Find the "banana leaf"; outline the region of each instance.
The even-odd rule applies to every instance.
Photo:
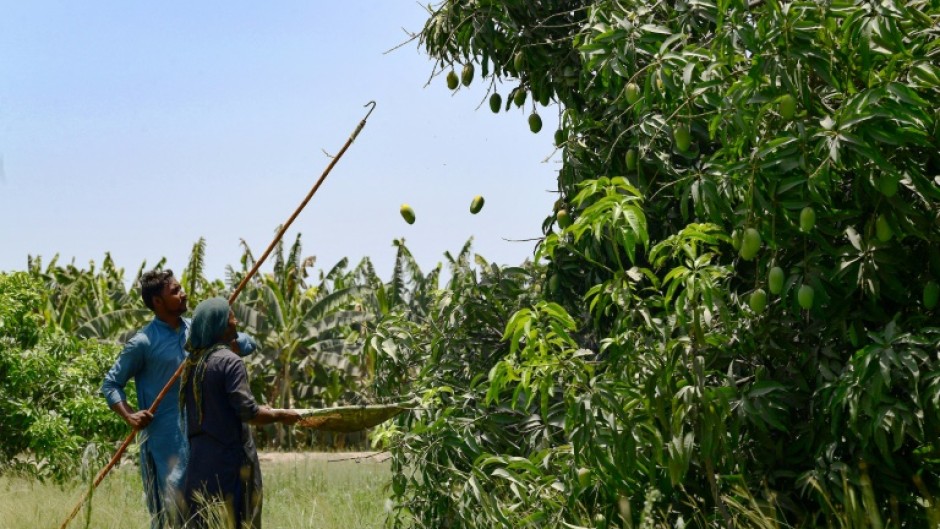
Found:
[[[407,408],[399,404],[386,404],[384,405],[360,405],[313,409],[297,409],[303,418],[294,425],[296,426],[338,432],[351,432],[360,431],[380,424],[399,414]]]

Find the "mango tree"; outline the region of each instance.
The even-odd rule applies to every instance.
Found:
[[[439,420],[396,438],[397,520],[431,527],[443,520],[471,528],[498,525],[720,527],[785,524],[800,527],[932,527],[937,525],[940,371],[937,303],[940,253],[940,6],[926,0],[799,2],[740,0],[710,2],[448,0],[433,8],[419,39],[442,73],[473,63],[494,90],[512,86],[506,105],[558,105],[562,128],[554,136],[561,153],[556,210],[546,219],[537,258],[547,265],[541,297],[506,320],[504,357],[485,373],[485,400],[478,400],[479,388],[452,398],[439,379],[418,377],[415,388],[439,396],[429,402]],[[474,426],[496,408],[519,413],[509,428],[540,433],[508,446]],[[415,445],[416,439],[460,423],[460,441],[480,455],[472,461],[448,460],[448,441]],[[428,361],[447,362],[466,351],[434,349],[433,329],[412,329],[405,342],[428,348]],[[405,471],[433,476],[434,466],[452,465],[461,475],[444,494],[422,479],[404,480]]]
[[[96,391],[116,352],[116,346],[88,339],[81,339],[56,327],[47,317],[48,291],[42,282],[27,272],[0,274],[0,440],[0,473],[15,472],[39,478],[60,481],[77,476],[84,464],[85,478],[102,466],[110,455],[111,443],[125,434],[125,424],[104,405]]]

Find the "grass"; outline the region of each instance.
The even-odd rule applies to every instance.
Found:
[[[389,465],[368,459],[361,462],[309,460],[282,462],[262,462],[264,489],[263,526],[270,528],[287,529],[316,527],[324,529],[381,528],[384,522],[385,486],[389,479]],[[74,506],[84,486],[76,482],[62,487],[19,478],[0,477],[0,529],[15,529],[58,528]],[[99,486],[93,497],[91,519],[88,527],[96,529],[150,529],[137,467],[115,469]],[[79,529],[86,527],[85,512],[81,511],[68,527]]]

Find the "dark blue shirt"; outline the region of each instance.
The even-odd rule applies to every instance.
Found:
[[[211,354],[206,358],[204,377],[201,381],[201,393],[202,421],[199,423],[199,415],[193,395],[192,385],[196,381],[190,381],[186,388],[186,405],[187,433],[190,438],[200,435],[209,435],[217,442],[224,445],[243,444],[250,440],[250,431],[246,423],[257,415],[259,407],[251,394],[246,371],[243,361],[229,349],[221,349]]]

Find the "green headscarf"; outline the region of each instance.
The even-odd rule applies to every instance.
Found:
[[[198,350],[205,349],[216,344],[228,325],[228,317],[231,309],[226,299],[221,297],[215,297],[203,301],[197,305],[191,325],[187,348],[191,354]]]
[[[206,361],[210,355],[216,351],[227,348],[228,344],[220,341],[227,328],[229,314],[231,309],[227,300],[221,297],[213,297],[198,304],[194,312],[194,316],[190,326],[190,335],[185,347],[190,353],[185,363],[181,379],[179,404],[181,412],[185,406],[185,389],[188,382],[192,379],[192,390],[198,413],[198,422],[201,423],[203,418],[201,385],[205,375]]]

